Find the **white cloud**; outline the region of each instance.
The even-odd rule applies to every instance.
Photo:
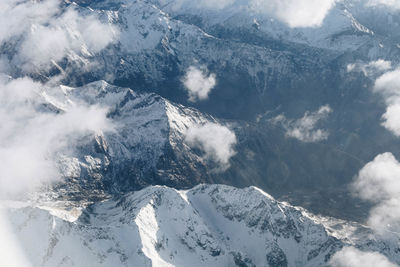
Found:
[[[115,27],[100,22],[95,16],[79,14],[73,4],[66,8],[61,8],[61,0],[28,1],[8,0],[0,2],[0,44],[9,43],[15,47],[15,51],[10,62],[13,66],[26,72],[30,72],[38,70],[42,71],[47,69],[51,66],[53,61],[58,61],[69,55],[87,56],[92,53],[96,53],[105,48],[108,44],[112,42],[118,34]]]
[[[56,164],[57,154],[74,146],[74,141],[87,134],[95,132],[111,130],[111,125],[106,117],[107,110],[95,106],[75,105],[70,107],[60,114],[45,112],[41,106],[44,102],[41,93],[46,90],[44,86],[27,78],[12,80],[3,78],[0,82],[0,167],[0,195],[14,194],[33,189],[45,182],[53,181],[60,178]]]
[[[13,79],[3,74],[0,78],[0,142],[0,194],[14,193],[32,188],[39,185],[43,182],[53,180],[60,176],[55,165],[55,155],[71,145],[72,139],[91,132],[105,130],[109,127],[106,117],[106,110],[98,107],[92,107],[81,105],[72,106],[67,110],[59,115],[42,112],[43,98],[41,94],[45,91],[51,89],[28,78]],[[11,0],[0,1],[0,46],[11,47],[15,49],[6,48],[7,56],[0,56],[0,72],[7,72],[14,68],[29,72],[34,70],[40,72],[48,69],[51,65],[72,53],[80,54],[97,53],[110,43],[117,33],[113,27],[102,23],[95,16],[80,14],[73,5],[62,7],[62,2],[58,0],[26,1]]]
[[[194,102],[199,100],[203,100],[207,99],[209,94],[216,84],[216,75],[208,72],[208,71],[205,67],[199,68],[192,66],[188,68],[188,69],[183,79],[183,83],[188,92],[189,96],[189,101]]]
[[[3,0],[0,4],[0,44],[8,40],[12,37],[19,36],[26,32],[32,24],[44,24],[59,12],[59,1],[55,0],[30,1]]]
[[[86,135],[104,131],[112,130],[112,126],[106,117],[107,110],[100,107],[76,103],[65,105],[65,109],[58,114],[47,112],[44,106],[44,93],[49,93],[53,90],[60,90],[59,87],[52,88],[27,78],[14,79],[3,74],[16,70],[19,75],[35,71],[39,72],[46,71],[52,64],[68,56],[88,56],[99,51],[107,46],[117,34],[114,28],[100,22],[96,17],[79,14],[72,5],[66,8],[61,8],[61,0],[43,0],[39,1],[25,0],[1,0],[0,5],[0,47],[5,47],[6,51],[0,51],[0,198],[4,198],[35,189],[45,183],[56,181],[62,177],[57,164],[57,160],[60,154],[72,152],[77,141]],[[2,210],[0,210],[0,266],[30,266],[12,231]]]
[[[327,105],[324,106],[320,107],[318,111],[312,112],[307,111],[301,119],[295,120],[287,119],[284,115],[280,115],[272,119],[271,122],[275,124],[280,123],[286,131],[286,135],[289,137],[295,138],[301,141],[306,142],[316,142],[328,139],[329,134],[328,131],[321,129],[315,129],[319,121],[326,119],[328,115],[332,112],[332,109]]]
[[[372,202],[376,204],[370,212],[368,223],[374,230],[381,234],[385,234],[387,231],[392,232],[392,231],[396,232],[400,231],[400,164],[391,153],[385,153],[379,155],[372,161],[367,164],[361,169],[352,186],[354,192],[361,198]]]
[[[386,60],[379,59],[379,60],[368,62],[370,63],[355,63],[347,65],[347,72],[363,72],[365,76],[372,76],[377,74],[381,74],[384,72],[392,69],[392,63],[389,61],[384,61]]]
[[[57,163],[58,156],[62,153],[72,152],[76,143],[79,138],[95,132],[112,130],[112,126],[106,117],[107,110],[96,106],[76,105],[70,105],[68,109],[58,114],[47,112],[43,106],[43,92],[60,88],[49,88],[28,78],[12,79],[8,76],[0,75],[0,199],[11,197],[36,189],[47,183],[60,180],[62,175],[59,171]],[[14,236],[6,217],[0,207],[0,266],[8,266],[25,267],[30,266],[25,257],[23,249],[19,247],[18,241]]]
[[[336,0],[250,0],[250,7],[255,11],[265,13],[278,19],[292,27],[315,27],[320,26],[332,7],[336,4]]]
[[[383,126],[394,133],[395,135],[400,136],[400,69],[397,69],[386,73],[381,76],[376,80],[374,88],[374,92],[381,94],[384,98],[386,102],[387,106],[386,113],[381,117],[384,119]]]
[[[375,252],[364,252],[357,249],[353,247],[345,247],[340,251],[334,254],[329,264],[333,267],[378,267],[376,266],[383,267],[394,267],[398,265],[392,263],[383,255],[379,253]]]
[[[236,137],[234,132],[227,127],[214,123],[207,123],[203,125],[196,125],[189,128],[186,133],[185,140],[189,146],[201,149],[205,154],[205,159],[212,160],[219,164],[221,170],[226,170],[229,166],[229,162],[230,158],[236,154],[234,147],[237,142]]]

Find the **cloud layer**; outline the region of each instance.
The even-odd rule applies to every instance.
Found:
[[[208,72],[208,71],[205,67],[199,68],[192,66],[188,68],[188,69],[183,79],[183,83],[188,92],[189,96],[189,101],[194,102],[199,100],[203,100],[207,99],[209,94],[216,84],[216,75]]]
[[[332,267],[377,267],[375,266],[384,267],[394,267],[398,265],[392,263],[383,255],[376,252],[364,252],[352,247],[345,247],[334,255],[331,260],[330,263]]]
[[[301,119],[295,120],[287,119],[284,115],[280,115],[272,119],[271,122],[275,124],[280,124],[284,128],[286,132],[286,136],[297,139],[304,142],[318,142],[327,139],[330,133],[326,130],[316,128],[317,124],[322,120],[326,119],[328,115],[332,112],[332,109],[327,105],[320,107],[318,111],[312,112],[307,111]]]
[[[10,46],[14,46],[14,52],[10,53],[11,49],[6,49],[7,55],[10,59],[8,63],[13,67],[27,73],[35,71],[44,71],[55,65],[55,63],[68,56],[72,58],[87,57],[101,50],[114,40],[118,33],[114,27],[100,22],[96,16],[80,14],[73,5],[61,9],[61,0],[28,1],[5,0],[0,2],[0,45]]]
[[[11,225],[9,223],[5,213],[2,207],[0,205],[0,234],[1,238],[0,245],[0,266],[25,267],[32,267],[24,253],[24,252],[19,245],[17,238],[14,236]]]
[[[226,170],[229,166],[229,162],[230,158],[236,154],[234,147],[237,142],[236,138],[235,133],[228,128],[224,126],[214,123],[207,123],[203,125],[196,125],[189,128],[186,133],[185,140],[190,147],[201,149],[204,153],[204,159],[215,161],[219,166],[221,170]]]
[[[73,4],[69,5],[60,0],[1,0],[0,5],[0,171],[0,199],[20,194],[61,178],[57,162],[60,154],[72,152],[79,139],[95,132],[111,130],[112,126],[106,117],[107,110],[96,106],[68,102],[56,113],[47,109],[51,104],[45,98],[52,94],[64,95],[60,87],[49,85],[57,79],[51,80],[47,85],[36,82],[29,78],[15,79],[7,75],[23,76],[30,73],[40,74],[45,73],[52,67],[60,68],[57,63],[65,58],[79,61],[83,65],[89,65],[91,56],[104,48],[114,40],[118,33],[114,27],[102,22],[95,16],[79,13]],[[2,207],[0,207],[0,266],[29,266],[22,251],[13,235]]]
[[[0,67],[0,170],[0,192],[2,196],[16,193],[34,188],[44,182],[51,181],[60,177],[56,164],[56,155],[73,146],[76,139],[89,133],[110,129],[110,124],[106,117],[106,110],[99,107],[80,104],[72,104],[64,105],[65,109],[58,114],[46,111],[46,105],[45,96],[57,91],[59,95],[63,95],[60,88],[49,84],[57,79],[53,79],[47,85],[36,82],[29,78],[21,78],[15,79],[5,74],[16,73],[20,76],[31,72],[40,73],[45,72],[52,66],[58,66],[57,62],[67,57],[91,56],[91,53],[97,53],[111,43],[118,34],[113,27],[103,23],[95,16],[79,13],[73,4],[69,5],[59,0],[26,1],[12,0],[5,0],[0,2],[0,50]]]
[[[47,111],[43,104],[48,104],[43,97],[43,93],[47,93],[51,90],[60,90],[60,88],[47,88],[43,85],[35,82],[28,78],[12,79],[4,77],[0,82],[0,167],[0,191],[1,195],[16,193],[35,188],[43,183],[56,180],[60,178],[57,167],[57,154],[64,152],[72,147],[80,137],[90,133],[111,130],[112,126],[106,117],[107,110],[99,107],[74,104],[67,107],[67,109],[58,114]]]

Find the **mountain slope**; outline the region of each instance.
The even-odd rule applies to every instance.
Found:
[[[113,86],[103,81],[99,81],[77,88],[63,86],[42,91],[44,112],[62,112],[77,104],[88,105],[97,105],[108,110],[108,118],[115,127],[114,131],[89,135],[77,141],[74,149],[56,155],[60,171],[64,178],[62,182],[54,184],[50,190],[43,190],[44,195],[72,201],[94,201],[103,199],[109,196],[140,189],[149,185],[166,185],[181,189],[189,188],[201,183],[218,183],[241,187],[253,185],[269,191],[275,198],[284,198],[294,204],[303,206],[315,212],[323,212],[327,215],[345,218],[358,219],[363,216],[363,212],[348,203],[350,194],[339,186],[343,183],[341,177],[351,176],[361,168],[362,162],[325,144],[307,144],[285,137],[281,129],[270,125],[251,124],[240,121],[230,121],[218,120],[209,115],[171,102],[155,94],[139,93],[127,88]],[[220,163],[205,157],[203,150],[195,147],[186,140],[188,130],[209,123],[229,127],[236,136],[237,142],[232,149],[236,152],[229,160],[229,169],[220,169]],[[288,156],[294,151],[303,155],[301,158]],[[316,161],[316,156],[328,165],[324,166]],[[309,178],[305,180],[303,174],[307,174]],[[330,204],[328,211],[325,207]]]
[[[317,213],[363,222],[368,212],[368,204],[355,202],[347,187],[362,166],[377,154],[389,150],[400,156],[400,141],[383,129],[380,121],[386,105],[373,93],[374,79],[362,65],[377,59],[391,60],[383,64],[396,66],[400,61],[398,26],[400,12],[377,8],[372,11],[367,9],[363,0],[345,0],[335,5],[319,28],[292,28],[270,16],[245,7],[246,0],[237,0],[227,9],[202,9],[194,1],[134,0],[64,0],[54,6],[57,11],[43,22],[44,29],[61,29],[60,34],[71,41],[73,45],[56,45],[53,53],[26,51],[31,58],[19,58],[21,47],[30,47],[29,40],[41,40],[35,15],[22,33],[4,42],[0,49],[1,80],[6,87],[14,79],[21,88],[33,86],[32,97],[18,99],[10,110],[22,108],[24,116],[53,121],[77,107],[100,107],[109,130],[93,132],[93,126],[78,137],[68,131],[68,119],[53,135],[55,148],[41,144],[41,134],[54,127],[39,127],[46,124],[33,124],[34,131],[29,131],[15,142],[22,146],[35,142],[31,158],[42,148],[38,156],[46,162],[37,169],[51,168],[50,180],[61,173],[61,179],[24,198],[0,202],[0,208],[5,205],[13,228],[33,266],[326,266],[333,254],[345,246],[382,253],[394,262],[400,264],[398,236],[393,235],[387,240],[358,223],[315,215],[280,201],[285,200]],[[193,103],[183,82],[186,72],[194,67],[204,70],[217,79],[207,98]],[[229,133],[228,156],[223,167],[215,157],[225,140],[206,127],[193,142],[187,133],[205,125],[212,125]],[[26,167],[21,153],[9,148],[4,155],[18,155],[10,168]],[[85,23],[69,24],[68,15],[89,18]],[[105,26],[103,45],[96,46],[98,39],[92,37]],[[303,129],[308,137],[318,132],[323,138],[301,138]],[[101,28],[97,22],[88,27],[90,21],[98,16],[103,23]],[[73,121],[81,122],[78,108]],[[9,121],[20,120],[16,111]],[[23,132],[24,127],[15,127],[15,133]],[[320,118],[320,110],[330,110]],[[53,170],[53,160],[60,171]],[[184,4],[175,9],[176,2]],[[77,28],[85,28],[81,35]],[[256,187],[267,190],[271,196]],[[208,142],[207,146],[195,143]]]
[[[154,94],[138,94],[130,89],[110,85],[103,81],[98,81],[79,88],[65,87],[49,88],[42,93],[44,112],[61,112],[79,103],[86,105],[97,105],[108,110],[108,117],[115,127],[114,131],[105,133],[99,132],[77,141],[76,148],[72,152],[58,155],[59,168],[66,179],[63,183],[56,185],[56,190],[62,194],[67,193],[68,198],[74,197],[79,200],[79,194],[89,194],[96,198],[104,195],[139,189],[152,184],[164,184],[176,186],[181,188],[192,186],[201,182],[210,182],[206,162],[201,158],[201,153],[195,153],[184,141],[187,128],[209,122],[217,122],[213,117],[202,114],[195,110],[171,103],[165,99]]]
[[[283,188],[285,194],[304,185],[320,185],[311,191],[317,195],[325,195],[319,188],[337,188],[346,192],[346,186],[362,165],[378,154],[399,146],[399,141],[384,130],[379,119],[384,112],[385,106],[372,92],[373,80],[360,73],[347,73],[347,64],[384,58],[398,62],[399,54],[395,39],[376,29],[372,20],[381,21],[378,16],[370,19],[371,23],[367,26],[368,14],[363,13],[366,8],[356,1],[347,1],[336,5],[320,28],[291,28],[268,17],[245,12],[235,6],[231,12],[202,10],[193,15],[196,10],[191,7],[175,10],[159,1],[103,1],[67,1],[66,5],[73,5],[80,13],[100,16],[103,22],[117,27],[120,31],[119,39],[101,52],[88,55],[70,55],[47,75],[65,74],[65,83],[73,87],[102,79],[107,80],[111,84],[132,88],[137,92],[155,92],[172,102],[194,107],[200,111],[221,118],[240,121],[239,126],[250,125],[243,134],[239,135],[240,141],[254,138],[243,146],[243,151],[248,150],[248,159],[239,159],[236,170],[252,171],[244,183],[242,174],[230,174],[220,181],[235,180],[234,185],[245,186],[253,184],[263,188]],[[139,145],[144,147],[135,163],[126,160],[127,167],[122,175],[117,175],[118,171],[107,168],[108,172],[115,172],[115,178],[137,188],[153,182],[172,185],[184,182],[186,176],[198,181],[214,182],[218,180],[208,176],[204,179],[204,166],[194,156],[187,157],[182,165],[175,150],[166,145],[170,158],[177,157],[175,161],[158,161],[163,140],[162,134],[158,133],[154,137],[161,142],[156,145]],[[332,116],[323,124],[331,134],[323,144],[307,144],[284,138],[286,131],[273,129],[268,120],[283,113],[288,118],[300,118],[306,113],[327,104],[333,109]],[[192,66],[206,66],[217,78],[217,84],[206,100],[193,103],[188,100],[188,93],[182,83],[187,67]],[[162,175],[149,172],[144,175],[133,170],[135,164],[146,172],[156,162],[162,168],[173,165],[181,167],[191,165],[184,174]],[[321,165],[313,163],[312,157],[323,158]],[[251,156],[255,149],[259,152],[253,164]],[[299,153],[308,158],[305,163],[298,160]],[[42,73],[33,73],[32,76],[46,79]],[[12,57],[12,51],[5,48],[7,56]],[[143,175],[149,181],[139,181]],[[133,145],[126,141],[128,146],[134,151]],[[98,64],[84,64],[90,61]],[[256,148],[259,142],[263,148]],[[147,138],[145,133],[134,144],[141,138]]]
[[[313,217],[303,210],[275,200],[270,196],[255,187],[240,189],[218,185],[201,185],[187,191],[179,191],[165,187],[151,187],[119,197],[94,204],[86,208],[78,207],[68,209],[60,203],[30,205],[11,208],[8,214],[17,235],[34,266],[122,266],[267,266],[325,266],[331,256],[343,246],[352,242],[366,249],[381,250],[392,259],[399,262],[395,247],[381,249],[385,244],[375,240],[371,233],[366,246],[359,243],[355,237],[351,237],[356,231],[369,233],[360,226],[345,232],[347,236],[336,234],[337,238]]]

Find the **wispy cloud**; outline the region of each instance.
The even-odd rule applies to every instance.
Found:
[[[269,121],[275,124],[280,124],[284,128],[286,132],[286,136],[297,139],[304,142],[317,142],[328,139],[329,133],[327,130],[317,128],[317,124],[322,120],[326,119],[328,115],[332,112],[332,109],[327,105],[320,107],[316,112],[311,112],[307,111],[302,118],[295,120],[291,119],[287,119],[284,115],[279,115],[271,120]]]
[[[185,140],[188,145],[194,148],[201,149],[204,153],[204,159],[215,161],[219,166],[221,170],[226,170],[230,166],[229,162],[230,158],[236,154],[234,147],[236,145],[237,141],[236,137],[234,132],[227,127],[214,123],[207,123],[203,125],[195,125],[189,128],[186,133]]]
[[[368,62],[370,63],[356,63],[348,64],[347,67],[347,72],[361,72],[366,76],[372,76],[381,74],[387,71],[392,69],[392,62],[379,59],[379,60]]]

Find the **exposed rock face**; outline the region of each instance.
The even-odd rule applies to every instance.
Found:
[[[59,166],[65,180],[54,188],[49,194],[58,194],[62,199],[77,200],[91,196],[95,199],[101,199],[107,196],[141,189],[149,185],[166,185],[181,189],[190,188],[200,183],[221,183],[241,187],[255,185],[278,197],[284,195],[297,205],[308,203],[320,203],[309,200],[328,198],[339,193],[346,194],[337,188],[344,176],[361,168],[361,162],[345,153],[322,144],[306,144],[286,138],[276,126],[235,121],[218,120],[211,116],[169,101],[153,93],[138,93],[130,89],[111,85],[103,81],[99,81],[77,88],[61,86],[43,91],[43,112],[61,112],[78,103],[86,105],[98,105],[108,109],[108,117],[115,127],[114,131],[87,136],[78,142],[76,148],[70,153],[58,155]],[[237,143],[234,147],[236,153],[230,160],[230,168],[220,171],[217,163],[204,157],[204,152],[190,145],[186,140],[186,133],[189,128],[207,123],[213,123],[229,127],[237,136]],[[343,202],[329,211],[336,216],[340,210],[343,217],[354,215],[350,207],[346,207],[346,197]],[[326,210],[326,204],[312,206],[312,211]],[[330,193],[326,195],[312,195],[314,191],[323,190]],[[327,167],[323,169],[316,157],[327,163]],[[307,173],[312,179],[303,179]],[[310,199],[303,199],[304,195],[309,195]],[[286,194],[293,189],[293,194]]]
[[[84,207],[65,208],[62,203],[47,205],[15,205],[9,210],[8,214],[16,233],[27,252],[28,257],[35,266],[122,266],[303,266],[326,266],[331,256],[343,247],[350,244],[358,246],[362,249],[380,250],[395,262],[400,261],[395,248],[376,240],[367,228],[312,215],[303,210],[275,200],[267,194],[255,187],[240,189],[219,185],[200,185],[190,190],[182,191],[166,187],[156,186]],[[343,231],[333,231],[329,225],[340,225]],[[364,234],[362,241],[358,240]]]
[[[399,16],[393,11],[378,9],[368,12],[358,0],[345,0],[335,6],[319,29],[291,28],[267,16],[244,11],[240,5],[234,6],[228,12],[197,9],[189,2],[176,10],[162,0],[81,0],[74,2],[66,0],[62,7],[73,5],[79,13],[99,16],[104,23],[117,27],[120,32],[118,40],[95,54],[82,46],[82,51],[71,51],[47,72],[26,72],[13,64],[17,38],[0,47],[0,56],[10,60],[10,73],[14,78],[27,75],[36,80],[47,81],[62,72],[64,86],[43,91],[39,96],[42,100],[38,110],[45,113],[62,113],[76,103],[101,106],[108,109],[108,117],[115,126],[115,131],[88,135],[80,139],[71,151],[57,153],[57,163],[64,180],[41,191],[31,203],[9,202],[8,215],[29,259],[35,267],[74,266],[325,266],[334,253],[349,244],[363,250],[380,252],[399,265],[399,240],[385,241],[360,224],[315,215],[275,199],[284,199],[307,208],[316,213],[359,220],[365,219],[368,208],[353,201],[346,186],[362,166],[377,154],[400,146],[400,141],[384,130],[380,120],[385,107],[372,91],[374,77],[362,71],[348,73],[347,64],[361,64],[380,59],[391,60],[394,66],[400,62]],[[235,155],[229,160],[230,168],[217,173],[215,163],[204,158],[204,152],[189,145],[184,137],[191,126],[212,123],[229,127],[236,135]],[[320,125],[330,137],[318,143],[306,142],[288,137],[284,128],[270,121],[282,114],[291,121],[323,106],[333,110],[330,118]],[[190,66],[205,67],[216,76],[217,82],[207,100],[191,103],[181,80]],[[198,185],[203,183],[224,184],[247,188],[240,189],[222,185]]]
[[[148,93],[138,94],[130,89],[112,86],[103,81],[98,81],[79,88],[65,87],[59,88],[65,93],[62,98],[51,96],[47,92],[45,100],[47,112],[62,111],[77,103],[84,103],[88,105],[99,105],[108,109],[108,117],[115,127],[114,131],[88,136],[78,142],[78,146],[71,155],[66,154],[59,155],[59,160],[60,169],[66,181],[57,186],[61,193],[66,192],[69,198],[74,194],[90,194],[96,197],[139,189],[152,184],[164,184],[181,188],[189,187],[202,182],[211,182],[206,162],[185,143],[185,132],[189,127],[217,121],[210,116],[204,115],[195,110],[174,104],[157,95]]]

